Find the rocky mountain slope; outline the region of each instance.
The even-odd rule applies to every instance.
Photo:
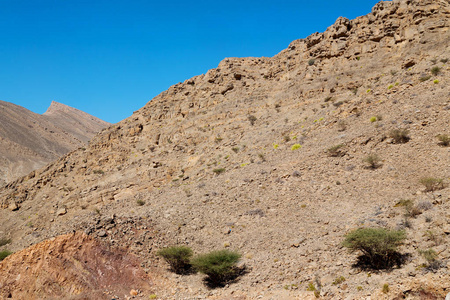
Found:
[[[98,132],[110,124],[76,109],[53,101],[48,110],[42,115],[34,113],[24,108],[8,102],[0,101],[0,186],[43,166],[67,153],[84,145]]]
[[[316,299],[311,284],[318,290],[317,296],[327,299],[443,299],[448,292],[450,257],[449,241],[450,229],[450,150],[436,138],[450,133],[449,42],[449,1],[401,0],[378,3],[368,15],[352,20],[340,18],[325,31],[291,43],[288,48],[271,58],[226,58],[216,69],[173,86],[128,118],[97,135],[85,149],[78,149],[49,165],[9,184],[0,190],[1,234],[12,240],[11,244],[2,247],[15,251],[67,232],[81,231],[112,247],[119,246],[138,256],[144,269],[155,284],[150,292],[136,296],[172,299]],[[169,272],[166,264],[155,257],[157,249],[174,244],[189,245],[197,254],[224,247],[240,251],[248,272],[236,282],[220,289],[208,289],[201,281],[201,275],[180,276]],[[407,240],[400,250],[410,256],[402,266],[389,271],[368,271],[354,266],[357,256],[341,246],[345,233],[362,226],[406,229]],[[441,267],[430,272],[418,251],[433,248],[438,255]],[[442,178],[445,188],[429,191],[419,181],[425,177]],[[417,214],[405,216],[404,200],[410,200],[417,209]],[[371,153],[380,158],[373,169],[365,163]],[[13,254],[0,263],[3,270],[17,257]],[[396,129],[409,138],[397,139],[393,133]]]

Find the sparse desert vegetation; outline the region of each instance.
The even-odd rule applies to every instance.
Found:
[[[233,251],[227,250],[217,250],[209,253],[196,256],[191,262],[193,267],[200,272],[208,276],[206,277],[212,285],[220,285],[229,280],[235,276],[238,275],[239,271],[236,266],[241,256],[239,253]]]
[[[381,228],[359,228],[346,235],[343,245],[353,251],[361,251],[363,255],[359,259],[362,266],[366,265],[374,269],[383,269],[392,267],[396,264],[400,264],[400,254],[398,251],[399,246],[403,244],[407,234],[403,231],[392,230]]]
[[[444,187],[444,181],[442,178],[428,177],[424,177],[419,180],[419,182],[425,187],[425,191],[427,192],[431,192],[445,188]]]
[[[381,159],[378,155],[373,153],[374,154],[370,154],[363,159],[363,161],[366,165],[366,168],[375,169],[381,167]]]
[[[163,258],[169,264],[171,268],[174,272],[179,274],[183,274],[189,271],[191,267],[190,261],[193,255],[193,250],[186,246],[174,246],[158,250],[157,255]]]
[[[403,143],[407,143],[410,139],[409,132],[407,129],[394,129],[389,132],[389,137],[391,137],[395,143],[399,144]]]
[[[450,145],[450,136],[449,136],[446,134],[439,134],[437,137],[439,141],[439,144],[446,147]]]
[[[0,251],[0,261],[4,260],[6,257],[12,254],[12,252],[8,250],[4,250]]]

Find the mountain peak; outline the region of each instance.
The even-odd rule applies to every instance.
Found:
[[[51,104],[47,110],[44,114],[44,115],[48,115],[57,112],[64,112],[75,111],[79,111],[78,109],[71,107],[62,103],[56,102],[57,101],[52,101]]]

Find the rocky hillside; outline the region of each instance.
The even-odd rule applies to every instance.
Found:
[[[447,246],[450,236],[450,148],[442,142],[442,136],[450,135],[449,28],[450,5],[448,1],[402,0],[378,3],[368,15],[352,20],[340,18],[325,31],[291,43],[288,48],[271,58],[226,58],[217,68],[173,86],[128,118],[97,135],[85,149],[78,149],[49,165],[9,184],[0,190],[1,234],[12,240],[7,249],[17,251],[46,239],[73,231],[83,231],[109,245],[123,247],[140,257],[144,269],[154,281],[163,282],[163,286],[155,285],[150,295],[164,299],[315,299],[313,285],[317,296],[329,299],[442,299],[448,293],[450,250]],[[249,272],[225,288],[209,290],[201,281],[201,275],[175,275],[167,270],[167,265],[154,256],[159,248],[174,244],[189,245],[197,254],[224,247],[239,251]],[[354,266],[358,254],[348,252],[341,244],[346,233],[361,226],[405,229],[408,238],[400,250],[409,258],[401,266],[388,271],[368,271]],[[439,268],[430,270],[419,251],[432,248],[438,255]],[[420,183],[425,176],[442,180],[444,184],[431,190]],[[415,206],[414,214],[402,207],[406,199]],[[8,264],[9,257],[0,264]]]
[[[98,132],[110,124],[76,109],[53,101],[48,110],[42,115],[36,114],[24,108],[8,102],[0,101],[0,186],[43,166],[67,153],[84,145]]]

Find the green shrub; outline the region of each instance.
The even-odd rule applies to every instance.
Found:
[[[136,202],[138,206],[141,206],[145,205],[145,201],[144,201],[140,199],[139,198]]]
[[[436,66],[431,69],[431,73],[435,76],[439,74],[441,70],[438,66]]]
[[[448,62],[448,59],[446,58],[442,59],[440,61],[445,64],[446,63]]]
[[[377,121],[377,117],[374,116],[370,118],[370,122],[372,122],[372,123]]]
[[[346,280],[344,276],[339,276],[341,277],[338,277],[334,280],[332,284],[334,285],[338,285],[342,283]]]
[[[408,206],[413,205],[413,201],[409,199],[402,199],[398,201],[394,206],[395,207],[404,207]]]
[[[429,75],[425,75],[427,76],[423,76],[418,79],[422,82],[423,82],[428,80],[432,77]]]
[[[389,286],[387,283],[383,285],[382,292],[386,294],[389,293],[390,289],[389,290]]]
[[[291,148],[291,150],[296,150],[301,148],[302,146],[299,144],[294,144]]]
[[[342,245],[353,251],[361,251],[363,254],[359,261],[366,264],[373,269],[384,269],[392,267],[395,263],[400,265],[399,258],[398,247],[403,244],[407,234],[404,231],[390,230],[382,228],[359,228],[346,235]]]
[[[310,282],[307,287],[307,291],[313,291],[316,298],[319,298],[320,296],[320,291],[316,289],[315,285],[311,282]]]
[[[345,155],[345,153],[342,149],[344,146],[344,144],[340,144],[333,146],[327,149],[327,152],[329,156],[334,157],[339,157]]]
[[[311,59],[308,61],[308,65],[310,66],[314,65],[315,61],[315,59]]]
[[[450,145],[450,137],[446,134],[441,134],[437,136],[440,145],[445,146],[445,147]]]
[[[2,250],[4,251],[0,251],[0,261],[4,260],[6,257],[12,254],[12,252],[8,250]]]
[[[444,188],[444,184],[443,179],[439,178],[428,177],[424,177],[419,180],[419,181],[421,184],[425,186],[425,191],[427,192],[431,192],[442,189]]]
[[[218,250],[206,254],[200,255],[191,260],[191,263],[194,268],[200,272],[207,275],[210,282],[215,285],[219,285],[223,283],[229,279],[233,276],[237,274],[237,269],[236,264],[239,260],[241,256],[239,253],[228,250]]]
[[[216,168],[218,169],[214,169],[213,172],[218,175],[225,172],[225,168]]]
[[[178,274],[182,274],[187,272],[191,268],[190,259],[192,258],[193,252],[189,247],[183,246],[175,246],[161,249],[157,253],[157,255],[162,257],[170,266],[173,271]]]
[[[5,238],[0,238],[0,246],[3,246],[8,244],[11,243],[11,239]]]
[[[374,169],[376,169],[380,167],[381,165],[381,161],[380,157],[376,154],[371,154],[367,156],[362,160],[367,164],[367,168]]]
[[[389,136],[393,139],[395,143],[405,143],[409,141],[410,139],[409,135],[409,131],[405,129],[394,129],[389,132]]]

